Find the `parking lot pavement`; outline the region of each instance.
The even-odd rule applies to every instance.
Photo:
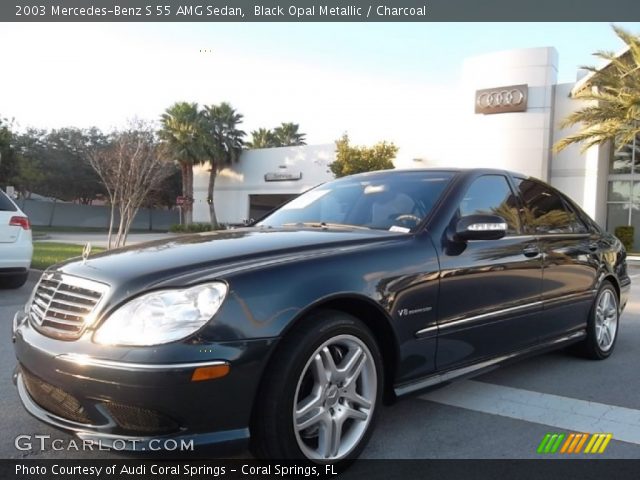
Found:
[[[535,451],[546,433],[593,432],[613,433],[613,439],[600,458],[640,458],[640,383],[637,372],[640,364],[640,285],[632,284],[631,298],[622,318],[615,352],[608,360],[599,362],[582,359],[565,352],[547,354],[502,367],[474,379],[457,382],[439,389],[409,397],[381,410],[378,424],[370,443],[363,454],[363,458],[541,458]],[[14,442],[17,435],[47,435],[68,442],[72,437],[40,423],[28,415],[21,406],[11,379],[15,362],[9,333],[13,314],[25,301],[35,281],[31,278],[26,286],[16,291],[0,291],[0,316],[5,334],[0,339],[0,400],[3,407],[0,413],[0,427],[3,433],[0,445],[0,458],[114,458],[122,456],[116,452],[95,451],[91,452],[40,450],[35,442],[31,449],[22,451],[15,448]],[[636,282],[640,283],[640,268],[632,267]],[[579,454],[572,457],[587,458],[588,454]]]

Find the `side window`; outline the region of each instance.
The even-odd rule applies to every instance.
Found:
[[[498,215],[506,220],[508,227],[507,234],[516,234],[520,232],[520,222],[518,202],[505,177],[501,175],[485,175],[478,178],[471,184],[459,206],[459,210],[460,216],[483,214],[487,215]]]
[[[11,200],[1,191],[0,192],[0,211],[17,211],[16,207],[15,206]]]
[[[531,226],[535,233],[586,233],[586,228],[574,212],[567,207],[560,196],[545,184],[534,180],[516,178],[515,180],[524,203],[524,212],[523,216],[525,224]]]
[[[574,220],[572,223],[573,233],[590,233],[592,228],[591,223],[587,217],[589,216],[584,212],[579,210],[579,208],[572,203],[566,195],[561,194],[562,199],[565,205],[565,207],[573,216]]]

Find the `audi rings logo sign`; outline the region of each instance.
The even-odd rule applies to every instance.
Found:
[[[489,89],[485,89],[476,91],[475,109],[475,113],[486,114],[491,114],[513,112],[522,112],[527,110],[528,90],[528,85],[515,85]]]

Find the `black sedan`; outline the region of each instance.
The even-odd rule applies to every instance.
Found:
[[[60,264],[44,272],[26,307],[15,315],[13,333],[18,364],[14,378],[24,407],[38,419],[102,444],[142,450],[158,439],[200,445],[228,442],[249,444],[257,456],[338,463],[357,456],[370,434],[381,403],[412,392],[485,370],[510,359],[567,346],[593,359],[605,359],[614,351],[620,314],[626,302],[630,285],[623,246],[562,193],[538,180],[496,169],[386,171],[347,177],[316,187],[279,208],[250,228],[194,235],[139,245]]]

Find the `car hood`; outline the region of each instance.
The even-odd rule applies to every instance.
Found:
[[[266,263],[291,261],[300,258],[351,248],[356,248],[364,244],[383,242],[406,237],[408,235],[378,230],[350,229],[271,229],[244,228],[238,229],[182,236],[139,244],[94,255],[84,262],[80,259],[74,259],[52,268],[63,273],[94,280],[121,287],[132,282],[149,286],[166,283],[178,278],[188,282],[188,277],[195,273],[205,275],[209,278],[221,275],[226,272],[252,268]]]

